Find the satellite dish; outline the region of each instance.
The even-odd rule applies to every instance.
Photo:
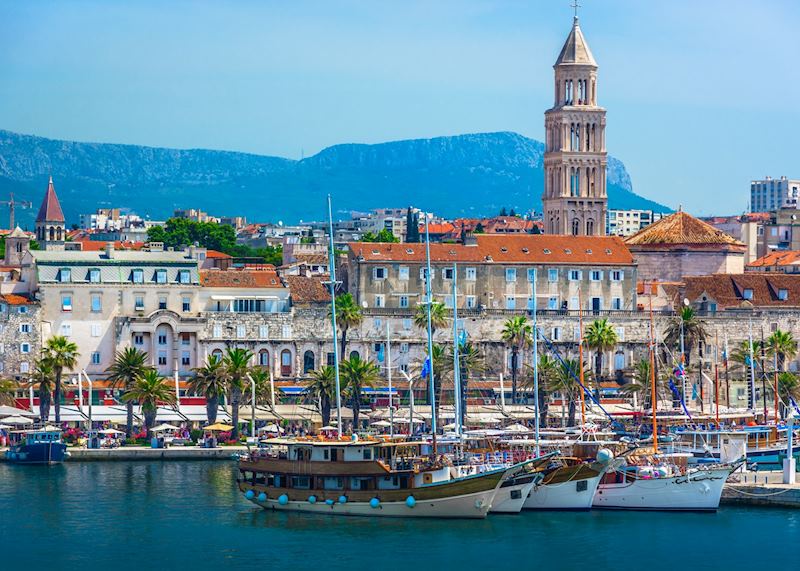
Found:
[[[368,305],[366,301],[364,301],[366,300],[362,301],[362,307],[366,309],[367,307],[368,309]]]
[[[690,300],[688,298],[684,298],[683,300],[683,304],[688,307],[690,304]]]

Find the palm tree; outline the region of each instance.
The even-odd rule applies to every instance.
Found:
[[[177,400],[174,390],[166,379],[160,376],[156,369],[146,369],[133,383],[121,398],[122,402],[138,402],[141,407],[148,438],[150,437],[150,431],[155,422],[159,403],[174,405]]]
[[[375,364],[370,361],[362,360],[359,356],[355,355],[341,362],[340,365],[340,375],[350,400],[353,411],[353,426],[354,432],[358,427],[360,410],[361,392],[362,388],[367,387],[372,387],[380,377],[380,368]]]
[[[231,414],[232,422],[234,427],[231,435],[234,440],[238,440],[239,434],[239,408],[242,398],[242,394],[245,388],[245,380],[248,374],[251,370],[250,362],[254,354],[247,349],[241,348],[227,348],[222,360],[225,379],[229,394],[229,402],[231,406]]]
[[[271,403],[273,399],[272,388],[269,372],[267,369],[260,367],[254,367],[249,372],[249,378],[255,386],[255,404],[258,405],[266,404],[268,408],[272,409]],[[251,390],[246,392],[244,403],[250,403],[252,396],[252,385]],[[278,393],[278,388],[275,393]],[[276,394],[275,397],[279,396]]]
[[[49,418],[49,413],[52,400],[52,394],[55,378],[52,363],[45,357],[36,362],[34,371],[28,384],[37,390],[39,398],[39,407],[40,419],[42,423],[46,424]]]
[[[642,359],[635,365],[634,380],[620,388],[620,392],[631,395],[635,394],[641,397],[642,411],[651,407],[650,401],[652,401],[650,359]],[[655,386],[658,388],[658,381]]]
[[[608,323],[607,319],[600,319],[592,322],[587,329],[585,335],[585,340],[587,347],[595,351],[595,398],[600,399],[600,384],[602,376],[603,360],[603,353],[614,349],[618,342],[618,338],[615,329]]]
[[[747,340],[742,340],[740,344],[731,351],[730,360],[738,365],[747,373],[750,366],[750,342]],[[755,361],[754,365],[758,369],[758,358],[761,352],[762,343],[758,340],[753,340],[752,353]]]
[[[19,384],[15,381],[10,379],[0,379],[0,405],[15,406],[16,404],[16,392]]]
[[[566,398],[568,402],[568,411],[567,426],[574,426],[575,424],[577,391],[582,390],[579,385],[577,379],[579,372],[579,365],[578,360],[566,359],[559,364],[555,378],[554,389],[558,390],[562,396],[562,400]]]
[[[217,416],[220,399],[223,398],[227,390],[226,377],[223,360],[212,355],[203,366],[194,369],[195,374],[188,382],[189,389],[196,395],[200,395],[204,396],[206,400],[207,418],[208,424],[213,424],[217,421]]]
[[[795,374],[788,372],[783,372],[778,375],[778,394],[781,401],[781,409],[780,413],[782,418],[786,418],[789,411],[790,404],[793,399],[795,401],[800,400],[800,382]]]
[[[343,361],[346,355],[347,335],[350,328],[359,325],[363,319],[362,311],[350,293],[343,293],[336,297],[336,323],[338,328],[341,332],[341,338],[340,357]]]
[[[306,398],[312,401],[317,405],[321,415],[323,426],[328,426],[330,422],[332,403],[335,398],[336,393],[335,382],[335,367],[327,365],[315,371],[311,372],[311,378],[305,382],[306,388]]]
[[[519,353],[520,349],[529,346],[532,341],[532,327],[527,321],[526,316],[515,316],[508,319],[505,323],[501,335],[502,339],[511,349],[512,399],[512,403],[517,404],[517,374],[519,367]]]
[[[111,386],[116,389],[122,389],[123,395],[147,369],[152,368],[146,365],[148,354],[133,347],[128,347],[123,350],[116,353],[114,363],[105,370],[109,375],[108,379],[111,383]],[[127,417],[126,422],[126,438],[131,438],[133,427],[133,401],[126,401],[126,408]]]
[[[698,318],[693,308],[688,306],[683,306],[678,316],[672,319],[666,330],[665,337],[665,343],[673,348],[680,348],[681,334],[681,328],[683,333],[685,357],[687,369],[690,363],[690,358],[694,347],[705,342],[708,335],[704,321]]]
[[[537,397],[539,412],[539,427],[547,427],[547,417],[549,409],[549,395],[554,392],[557,386],[558,371],[560,366],[559,361],[545,353],[538,356],[538,392]],[[526,390],[534,390],[533,366],[526,366],[528,370],[529,375],[521,381]]]
[[[440,302],[433,301],[431,304],[431,334],[435,334],[436,330],[444,327],[447,323],[447,311],[445,305]],[[423,331],[427,331],[427,303],[420,303],[417,307],[414,319],[415,325]]]
[[[52,365],[55,377],[54,389],[55,417],[55,422],[60,423],[61,380],[64,369],[71,370],[76,366],[79,355],[77,345],[63,336],[54,336],[47,340],[46,345],[44,350],[46,357]]]
[[[459,345],[459,368],[461,403],[460,411],[461,413],[461,424],[464,425],[466,418],[469,382],[470,375],[474,373],[480,373],[484,371],[486,367],[483,353],[474,345],[469,340],[463,344]],[[452,369],[453,353],[451,349],[448,359]]]
[[[797,355],[798,345],[791,332],[784,332],[778,329],[769,336],[766,341],[765,348],[768,353],[776,357],[779,370],[783,371],[786,367],[786,361],[792,359]]]

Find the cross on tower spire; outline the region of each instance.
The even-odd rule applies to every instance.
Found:
[[[573,0],[572,4],[569,5],[574,9],[574,19],[577,20],[578,18],[578,10],[581,6],[578,2],[577,0]]]

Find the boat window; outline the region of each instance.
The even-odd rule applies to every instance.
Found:
[[[310,478],[307,476],[291,476],[291,487],[297,489],[310,489]]]
[[[343,477],[325,477],[323,483],[323,488],[327,490],[341,490],[344,488]]]
[[[365,448],[363,451],[363,459],[366,460],[372,460],[372,449],[370,448]]]

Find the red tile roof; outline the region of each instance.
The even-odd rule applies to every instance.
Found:
[[[311,277],[303,276],[295,276],[287,275],[282,278],[289,288],[292,302],[296,304],[311,303],[328,303],[330,299],[329,291],[323,283],[328,280],[328,275],[320,275]]]
[[[791,266],[800,264],[800,251],[776,251],[768,254],[749,263],[747,267],[751,267],[756,268],[777,266],[775,267],[786,266]]]
[[[61,207],[55,192],[52,176],[51,175],[45,196],[39,210],[36,220],[38,222],[64,222],[65,220]]]
[[[719,309],[735,307],[756,307],[793,308],[800,307],[800,275],[755,273],[745,274],[718,274],[707,276],[685,277],[685,295],[690,301],[695,303],[705,301],[701,298],[705,296],[707,301],[715,302]],[[745,290],[752,290],[751,299],[745,299]],[[781,289],[786,291],[786,300],[780,299]]]
[[[210,259],[232,259],[232,256],[218,251],[209,249],[206,253],[206,257]]]
[[[74,242],[80,244],[82,251],[103,251],[110,242],[108,241],[95,241],[87,239],[74,240]],[[113,243],[115,249],[126,250],[140,250],[145,246],[145,242],[121,241],[114,241]]]
[[[623,265],[633,264],[633,258],[628,248],[618,236],[592,237],[553,235],[510,234],[506,235],[476,235],[477,245],[448,244],[430,243],[431,260],[436,262],[509,263]],[[364,262],[383,262],[392,261],[423,262],[426,256],[424,244],[354,242],[348,244],[350,255],[363,257]]]
[[[34,303],[32,300],[25,296],[14,294],[6,294],[1,296],[0,296],[7,304],[12,305],[28,305]]]
[[[254,270],[231,269],[229,270],[208,270],[200,272],[200,284],[204,287],[256,288],[285,288],[274,269],[252,271]]]
[[[683,246],[703,246],[726,247],[744,250],[744,244],[729,236],[720,230],[682,211],[678,211],[653,223],[624,240],[628,246],[662,247]]]

